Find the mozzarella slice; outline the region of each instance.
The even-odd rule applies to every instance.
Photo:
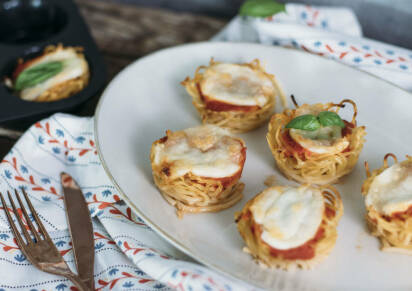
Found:
[[[379,212],[386,215],[390,215],[396,212],[402,212],[407,210],[412,204],[412,164],[404,165],[397,163],[386,169],[381,173],[375,177],[370,187],[365,201],[367,206],[371,206]]]
[[[263,226],[263,231],[261,236],[262,240],[274,248],[282,250],[289,249],[301,246],[316,235],[323,218],[324,209],[325,205],[321,191],[318,189],[306,186],[302,186],[298,188],[292,187],[276,187],[268,188],[257,197],[251,207],[251,211],[253,215],[255,222]]]
[[[268,76],[261,72],[254,70],[248,66],[235,64],[216,64],[207,68],[204,73],[203,79],[200,83],[200,87],[203,95],[211,99],[217,100],[226,103],[243,106],[264,106],[268,101],[268,96],[274,96],[276,91],[273,83]]]
[[[43,93],[53,87],[59,84],[69,80],[74,79],[83,75],[88,69],[88,65],[85,59],[77,55],[76,51],[72,48],[62,48],[47,54],[32,62],[25,70],[26,70],[36,65],[53,61],[63,61],[63,70],[59,73],[45,81],[34,86],[23,90],[20,93],[20,97],[25,100],[29,101],[33,101]]]
[[[341,152],[349,146],[349,142],[346,137],[342,137],[341,130],[339,127],[322,127],[315,131],[307,131],[296,129],[290,129],[289,133],[290,133],[291,138],[299,144],[304,148],[314,153],[321,154],[333,154]]]
[[[241,169],[242,153],[243,145],[238,139],[232,138],[228,130],[211,125],[205,125],[175,132],[169,135],[166,142],[156,144],[154,150],[154,163],[161,166],[163,163],[170,164],[171,177],[178,177],[190,172],[201,177],[220,178],[232,176]]]

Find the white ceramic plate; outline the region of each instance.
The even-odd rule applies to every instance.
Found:
[[[367,233],[364,218],[364,204],[360,192],[362,182],[365,178],[363,161],[368,160],[372,169],[380,167],[384,155],[392,151],[402,160],[407,153],[412,154],[411,116],[412,95],[382,80],[327,59],[294,50],[251,44],[217,43],[198,43],[163,50],[138,60],[121,72],[106,89],[101,99],[96,115],[96,135],[99,153],[107,172],[127,202],[156,232],[187,254],[210,267],[259,287],[283,290],[404,290],[412,286],[412,256],[380,252],[377,239]],[[231,62],[248,62],[257,57],[266,64],[267,71],[275,74],[283,86],[287,95],[294,94],[299,103],[336,102],[346,98],[354,99],[358,105],[358,125],[366,125],[367,140],[357,166],[338,188],[341,192],[345,211],[338,228],[338,237],[336,245],[330,256],[313,270],[289,272],[262,269],[252,261],[251,257],[242,251],[243,243],[234,223],[234,214],[251,198],[265,187],[263,183],[267,176],[275,174],[281,184],[293,184],[281,176],[276,168],[265,138],[267,126],[240,136],[245,139],[248,149],[242,180],[246,185],[244,199],[232,208],[218,213],[187,215],[181,220],[176,217],[174,208],[167,204],[153,184],[149,155],[151,143],[164,135],[166,129],[177,130],[197,125],[200,121],[188,95],[179,83],[187,76],[192,76],[197,66],[207,64],[212,56],[218,61]],[[348,119],[352,112],[348,109],[344,109]]]

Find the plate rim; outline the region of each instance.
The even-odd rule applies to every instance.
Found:
[[[252,46],[258,47],[273,48],[284,50],[292,50],[297,53],[322,59],[328,62],[332,62],[337,65],[347,67],[362,74],[368,75],[378,81],[386,83],[412,96],[412,93],[401,87],[400,86],[366,71],[361,70],[348,64],[339,62],[333,59],[321,56],[304,51],[291,48],[258,43],[242,42],[208,41],[187,43],[161,49],[148,54],[135,60],[124,68],[113,77],[103,91],[96,107],[94,115],[94,135],[98,156],[105,172],[119,193],[118,193],[125,202],[138,214],[140,218],[160,236],[180,251],[192,258],[203,265],[210,268],[214,271],[226,276],[227,276],[233,280],[252,286],[255,288],[262,289],[262,288],[249,281],[244,280],[242,277],[228,271],[195,254],[177,240],[172,237],[165,231],[158,226],[139,209],[128,197],[117,182],[110,171],[103,156],[101,149],[99,137],[98,124],[99,117],[103,102],[107,97],[107,92],[110,85],[129,71],[131,67],[144,60],[158,54],[164,53],[166,51],[186,47],[208,45],[212,44],[217,45]]]

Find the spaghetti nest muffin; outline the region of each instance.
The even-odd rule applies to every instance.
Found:
[[[392,154],[387,154],[384,158],[384,162],[382,167],[371,172],[370,173],[367,161],[365,164],[367,174],[367,178],[362,187],[362,194],[364,194],[367,213],[366,220],[372,235],[378,237],[381,243],[381,249],[384,251],[398,252],[412,255],[412,157],[408,155],[406,161],[398,162],[396,156]],[[395,162],[392,166],[387,165],[389,156],[393,158]]]
[[[167,130],[166,136],[153,143],[150,156],[154,181],[166,200],[172,205],[176,207],[178,216],[182,217],[184,213],[214,212],[222,210],[232,206],[242,198],[244,184],[239,182],[243,169],[246,157],[246,148],[243,140],[232,136],[227,130],[211,125],[205,125],[174,132]]]
[[[24,61],[20,59],[18,64],[13,73],[11,78],[6,79],[6,85],[12,89],[22,99],[28,101],[46,102],[59,100],[69,97],[85,88],[89,81],[90,76],[89,67],[81,48],[77,47],[64,47],[60,44],[56,46],[52,45],[46,47],[41,55],[35,58]]]
[[[187,78],[181,83],[192,97],[193,103],[200,115],[203,123],[214,124],[228,129],[234,132],[246,132],[258,127],[266,121],[270,116],[275,106],[275,99],[277,95],[282,98],[283,106],[286,106],[284,94],[274,76],[266,72],[257,59],[250,63],[236,64],[215,62],[212,58],[208,66],[200,66],[196,71],[193,79]]]
[[[298,187],[275,186],[268,188],[246,203],[242,211],[235,215],[235,220],[239,231],[246,244],[245,251],[251,254],[257,261],[265,266],[276,267],[287,270],[296,268],[309,269],[322,260],[329,254],[334,246],[337,236],[336,227],[343,212],[343,208],[339,192],[332,186],[315,187],[310,185],[302,185]]]
[[[349,173],[356,164],[364,143],[365,126],[357,126],[356,119],[357,111],[356,104],[351,100],[346,99],[338,104],[329,103],[297,106],[295,100],[296,109],[287,109],[271,118],[268,129],[267,138],[268,143],[278,167],[288,179],[292,179],[301,183],[328,184],[337,182],[339,178]],[[351,104],[355,110],[351,121],[342,120],[338,113],[340,108],[344,107],[345,103]]]

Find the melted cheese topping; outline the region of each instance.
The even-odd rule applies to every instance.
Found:
[[[349,142],[346,137],[342,137],[341,128],[337,127],[322,127],[315,131],[307,131],[295,129],[290,129],[289,133],[290,133],[291,138],[299,144],[304,148],[314,153],[321,154],[333,154],[341,152],[349,146]]]
[[[366,197],[366,205],[374,207],[378,212],[386,215],[390,215],[393,213],[406,211],[412,204],[412,164],[404,165],[397,163],[386,169],[381,173],[375,177],[369,189],[369,191]]]
[[[190,172],[195,175],[202,177],[218,178],[229,177],[238,172],[242,166],[242,154],[243,144],[237,139],[231,137],[229,131],[212,125],[205,125],[197,127],[191,128],[169,134],[166,142],[156,144],[154,150],[154,164],[159,165],[168,164],[170,168],[171,177],[178,177]]]
[[[306,186],[302,186],[298,188],[292,187],[276,187],[268,188],[257,197],[250,209],[256,222],[262,226],[262,232],[261,239],[272,247],[281,250],[294,248],[302,245],[315,236],[322,221],[325,206],[323,197],[321,191],[318,189]]]
[[[88,69],[88,65],[85,59],[77,55],[76,51],[72,48],[62,48],[47,54],[37,59],[30,64],[25,70],[26,70],[36,65],[52,61],[63,61],[63,70],[59,73],[43,82],[36,85],[32,87],[24,89],[20,93],[20,97],[25,100],[29,101],[33,101],[43,93],[53,87],[59,84],[69,80],[74,79],[83,75]]]
[[[216,64],[207,68],[204,73],[203,79],[200,83],[200,87],[203,95],[208,97],[208,98],[231,104],[243,106],[263,106],[269,101],[267,96],[271,96],[275,95],[275,86],[268,76],[261,72],[254,70],[247,66],[235,64]]]

